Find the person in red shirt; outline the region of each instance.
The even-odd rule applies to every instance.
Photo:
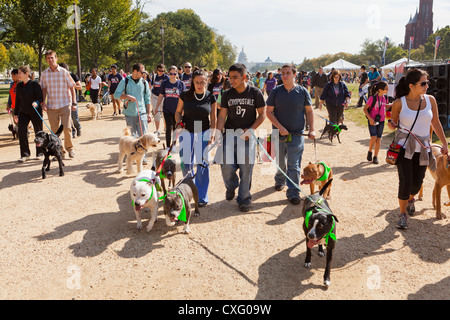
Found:
[[[11,75],[13,82],[10,87],[9,94],[9,96],[6,109],[8,112],[9,113],[13,111],[14,111],[15,107],[16,93],[16,87],[19,81],[18,70],[19,69],[14,69],[11,71]]]

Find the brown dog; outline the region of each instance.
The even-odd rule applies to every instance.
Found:
[[[301,185],[305,184],[309,184],[310,188],[311,194],[314,194],[315,185],[319,185],[319,190],[323,188],[328,181],[332,179],[332,170],[328,163],[324,161],[314,164],[310,162],[303,170],[303,174],[301,176],[302,180]],[[323,194],[323,197],[327,199],[331,199],[330,193],[331,189],[331,182]]]
[[[441,219],[445,219],[446,217],[441,211],[441,189],[445,186],[447,186],[447,192],[450,199],[450,165],[448,156],[440,154],[439,148],[432,148],[433,153],[436,157],[437,166],[435,172],[430,171],[432,175],[435,180],[435,185],[433,191],[433,196],[432,200],[433,206],[436,210],[436,218],[440,220]]]

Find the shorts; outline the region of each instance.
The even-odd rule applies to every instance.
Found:
[[[159,96],[156,95],[152,93],[151,96],[151,101],[153,113],[155,113],[154,117],[154,121],[161,121],[162,114],[162,110],[164,99],[162,100],[159,112],[156,112],[156,106]]]
[[[374,126],[370,125],[369,121],[368,123],[369,131],[371,137],[376,136],[379,138],[381,138],[383,133],[384,127],[384,121],[380,121],[378,125]]]

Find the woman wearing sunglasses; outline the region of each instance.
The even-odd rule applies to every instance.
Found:
[[[412,216],[415,212],[414,197],[420,190],[428,165],[432,170],[436,161],[430,149],[430,126],[438,136],[443,145],[441,150],[442,154],[448,154],[448,149],[445,134],[439,119],[438,107],[434,97],[426,94],[428,87],[428,75],[425,71],[418,69],[412,69],[399,82],[396,88],[396,99],[392,105],[391,120],[388,124],[389,128],[393,129],[397,128],[395,135],[394,142],[402,147],[397,160],[397,167],[399,179],[399,184],[398,195],[400,210],[400,216],[396,227],[400,229],[407,229],[407,213]]]
[[[193,72],[191,85],[190,89],[183,92],[180,97],[175,115],[177,123],[182,122],[189,135],[185,134],[180,136],[180,141],[181,147],[180,156],[184,165],[182,167],[184,176],[189,173],[195,164],[197,164],[195,178],[194,182],[198,189],[199,197],[199,206],[205,206],[209,201],[208,197],[209,177],[209,170],[207,154],[203,160],[204,152],[211,140],[211,133],[215,131],[216,123],[216,99],[214,94],[206,89],[208,77],[207,73],[201,69],[197,69]]]
[[[175,113],[177,108],[178,102],[180,95],[186,88],[185,84],[181,81],[177,79],[177,75],[178,75],[176,66],[171,66],[169,69],[169,79],[162,82],[159,92],[158,100],[156,106],[156,110],[160,110],[160,105],[163,100],[163,113],[166,126],[166,130],[165,134],[166,138],[166,143],[167,147],[170,147],[172,140],[172,133],[175,128],[176,123],[175,120]]]

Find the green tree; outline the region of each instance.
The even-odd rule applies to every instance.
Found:
[[[109,67],[114,60],[113,56],[116,52],[123,51],[130,46],[130,42],[138,25],[139,17],[139,11],[133,7],[133,1],[129,0],[116,0],[112,1],[106,0],[80,0],[78,4],[81,12],[81,24],[79,32],[80,54],[82,65],[98,68],[101,67]],[[75,57],[75,49],[74,40],[68,42],[67,50],[71,55],[73,60]],[[72,38],[72,29],[68,38]]]
[[[37,70],[39,66],[38,57],[36,53],[33,48],[26,44],[19,43],[15,43],[9,48],[8,53],[8,61],[9,59],[8,67],[11,69],[20,67],[24,65],[29,65],[32,70]]]
[[[8,65],[9,60],[8,55],[8,51],[5,46],[1,43],[0,44],[0,72],[3,72]]]
[[[67,9],[71,2],[67,0],[39,1],[31,0],[17,0],[15,1],[5,1],[0,3],[0,19],[6,35],[9,39],[30,45],[38,55],[39,69],[40,74],[42,70],[42,59],[44,50],[49,49],[58,50],[61,46],[64,37],[61,36],[65,28],[68,16]]]
[[[434,33],[430,35],[427,41],[424,46],[425,48],[425,52],[427,59],[433,59],[434,57],[436,36],[439,36],[441,39],[440,46],[439,46],[436,58],[439,59],[450,59],[450,26],[446,26],[446,27],[441,29]]]

